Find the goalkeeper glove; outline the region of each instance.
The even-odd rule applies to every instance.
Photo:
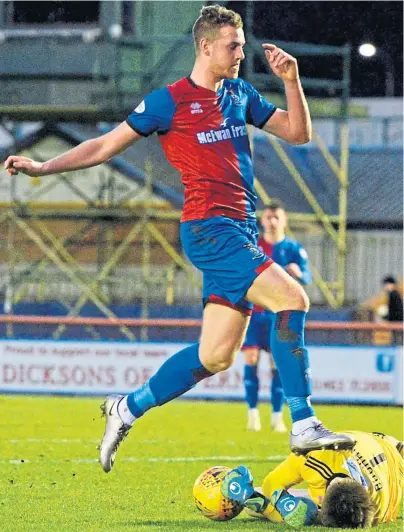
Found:
[[[223,495],[231,500],[244,504],[247,499],[254,493],[253,482],[253,478],[249,469],[244,466],[240,466],[232,470],[225,475],[221,487],[221,493]]]
[[[244,506],[249,510],[255,514],[261,514],[265,511],[268,506],[270,502],[265,496],[255,490],[252,495],[245,501]]]
[[[270,501],[272,504],[280,514],[285,522],[290,526],[297,529],[302,528],[300,527],[310,525],[314,522],[318,512],[316,504],[308,498],[295,497],[285,490],[277,490],[272,495]]]

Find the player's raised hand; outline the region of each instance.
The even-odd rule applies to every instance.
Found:
[[[21,172],[32,177],[42,176],[42,163],[33,160],[23,156],[13,156],[8,157],[4,164],[5,170],[9,176],[17,175]]]
[[[266,58],[273,72],[279,77],[285,81],[293,81],[298,79],[299,75],[298,71],[297,60],[292,56],[273,44],[265,43],[261,46],[263,46]]]

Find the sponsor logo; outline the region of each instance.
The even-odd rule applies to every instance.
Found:
[[[377,371],[384,373],[392,372],[394,368],[394,355],[387,353],[379,353],[376,358],[376,367]]]
[[[226,127],[226,124],[229,119],[230,121],[230,118],[228,117],[224,119],[224,120],[220,125],[220,127]]]
[[[241,487],[239,483],[232,481],[229,487],[231,493],[235,495],[236,495],[240,494],[241,490]]]
[[[198,102],[194,102],[190,104],[191,114],[198,114],[203,113],[203,109],[200,107],[202,107],[200,103]]]
[[[143,113],[145,110],[145,101],[143,100],[135,109],[134,111],[137,113]]]
[[[230,127],[216,130],[212,129],[208,131],[200,132],[196,133],[197,139],[200,144],[207,144],[214,143],[225,140],[247,136],[247,129],[246,125],[242,125],[238,126],[231,125]]]
[[[296,502],[292,499],[286,499],[284,503],[283,502],[283,507],[285,512],[291,512],[296,506]]]
[[[367,471],[367,475],[373,485],[375,492],[379,491],[383,489],[383,485],[379,478],[372,467],[366,459],[361,455],[359,451],[354,448],[353,455],[356,461],[361,469],[365,469]]]

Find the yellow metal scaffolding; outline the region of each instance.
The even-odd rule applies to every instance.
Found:
[[[201,278],[179,250],[178,228],[180,212],[169,208],[166,202],[153,200],[152,187],[153,166],[148,160],[145,167],[146,183],[136,194],[126,194],[119,202],[95,201],[76,187],[80,202],[54,205],[44,200],[59,180],[69,180],[69,187],[75,186],[70,176],[62,175],[53,177],[38,189],[38,180],[32,180],[32,190],[25,202],[20,200],[14,186],[12,202],[0,206],[0,230],[7,243],[6,251],[1,257],[6,273],[3,280],[6,313],[12,313],[16,304],[26,299],[33,282],[38,292],[45,290],[48,279],[47,270],[50,266],[63,274],[81,293],[77,298],[59,294],[57,300],[65,306],[68,316],[77,317],[87,302],[91,302],[105,317],[116,318],[116,314],[110,309],[114,297],[108,287],[114,282],[114,272],[135,243],[140,251],[137,256],[142,283],[141,294],[137,297],[142,309],[141,318],[149,318],[150,290],[158,286],[167,305],[174,304],[179,271],[194,289],[201,289]],[[313,210],[313,214],[289,213],[290,223],[305,222],[321,225],[337,248],[337,279],[324,279],[320,271],[312,266],[315,282],[330,305],[335,308],[344,303],[344,276],[346,252],[346,232],[348,173],[348,127],[343,123],[341,131],[340,162],[335,159],[315,132],[314,140],[339,182],[339,214],[326,214],[281,144],[273,136],[267,136],[273,147]],[[96,232],[97,273],[91,273],[80,258],[80,251],[88,236]],[[156,244],[164,257],[157,271],[153,267],[153,248]],[[271,200],[260,182],[256,179],[256,190],[263,203],[267,204]],[[121,333],[130,340],[136,339],[131,330],[121,326]],[[54,339],[60,338],[66,326],[58,325],[53,332]],[[98,331],[88,325],[87,330],[95,340],[100,338]],[[167,227],[177,230],[174,240],[167,235]],[[147,340],[147,327],[140,331],[141,340]],[[125,227],[118,239],[114,230]],[[8,326],[8,336],[14,335],[11,322]]]
[[[318,269],[311,263],[311,267],[315,284],[319,287],[329,305],[334,308],[342,306],[344,302],[345,270],[345,264],[347,249],[346,241],[347,233],[347,206],[348,184],[349,133],[348,124],[343,121],[341,125],[340,144],[340,162],[338,163],[319,135],[314,130],[312,139],[317,145],[333,173],[339,181],[339,212],[337,216],[325,212],[293,162],[279,141],[274,136],[267,134],[268,139],[280,159],[311,207],[314,214],[300,214],[300,221],[321,224],[325,232],[335,244],[337,251],[337,279],[331,280],[326,280]],[[255,184],[257,193],[264,204],[270,204],[270,198],[259,181],[256,177]],[[290,236],[294,237],[293,232],[289,227],[288,232]]]

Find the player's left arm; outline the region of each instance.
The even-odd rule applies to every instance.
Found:
[[[285,268],[286,271],[303,285],[309,285],[312,281],[312,273],[310,267],[306,250],[299,244],[295,250],[295,254],[294,261],[288,264]]]
[[[294,57],[272,44],[263,44],[267,61],[274,74],[283,80],[287,99],[287,111],[280,109],[276,110],[263,127],[264,130],[292,144],[303,144],[311,141],[311,120],[308,105],[300,82],[297,61]]]

